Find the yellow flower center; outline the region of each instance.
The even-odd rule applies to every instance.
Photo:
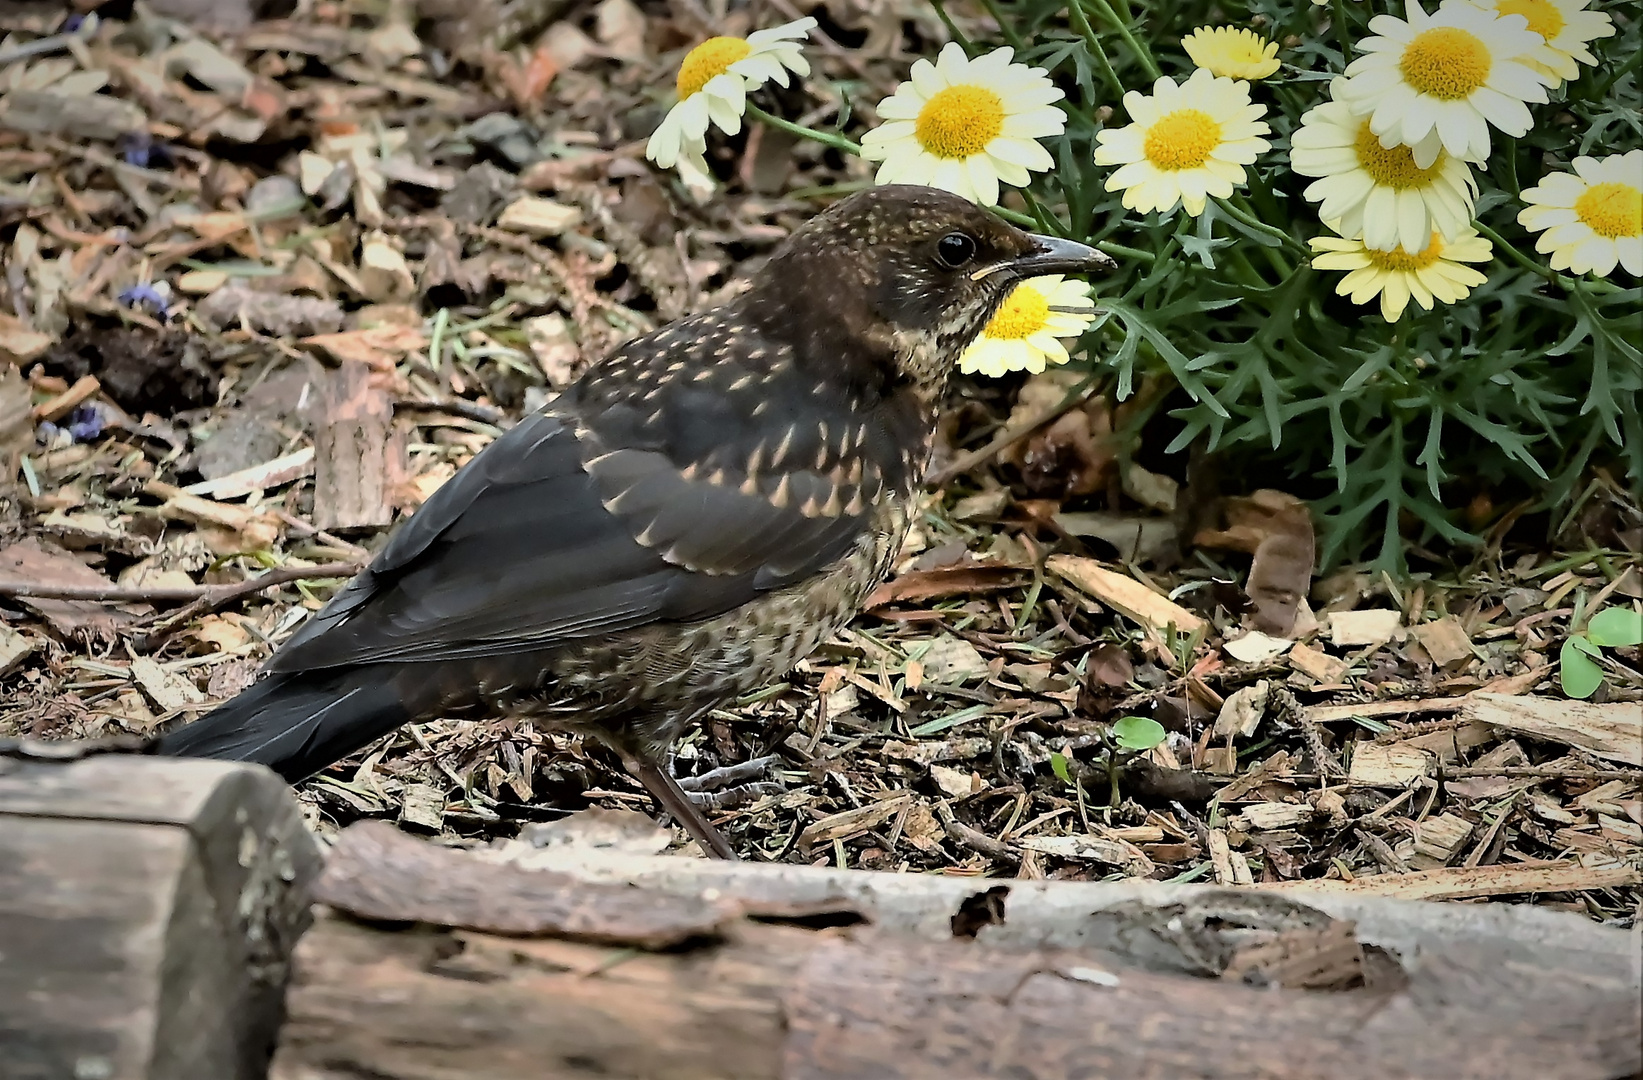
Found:
[[[1499,0],[1497,10],[1501,16],[1516,14],[1526,16],[1529,30],[1539,34],[1549,42],[1560,34],[1566,23],[1564,16],[1551,0]]]
[[[1439,27],[1424,31],[1415,37],[1406,49],[1400,63],[1400,69],[1407,83],[1419,92],[1444,100],[1463,100],[1487,81],[1492,65],[1492,57],[1485,43],[1469,32],[1454,27]]]
[[[1412,150],[1408,147],[1399,145],[1389,149],[1382,146],[1366,120],[1361,127],[1354,146],[1360,165],[1378,185],[1399,189],[1427,186],[1438,174],[1442,163],[1443,154],[1426,170],[1415,165]]]
[[[1048,321],[1050,313],[1048,301],[1044,295],[1035,288],[1023,284],[1016,287],[988,323],[984,331],[986,337],[999,340],[1017,340],[1024,339],[1043,329]]]
[[[1365,253],[1376,267],[1384,271],[1410,272],[1424,269],[1439,261],[1443,248],[1440,236],[1434,232],[1427,248],[1418,254],[1409,254],[1401,248],[1390,251],[1378,251],[1366,249]]]
[[[1146,157],[1158,168],[1172,171],[1200,167],[1221,142],[1221,126],[1208,115],[1197,109],[1182,109],[1165,115],[1150,127],[1145,136],[1143,147]]]
[[[751,45],[740,37],[718,36],[709,39],[691,50],[682,61],[676,84],[680,99],[686,98],[700,91],[712,79],[726,72],[731,65],[747,57],[751,52]]]
[[[916,137],[923,148],[936,157],[947,159],[964,159],[979,154],[1002,133],[1005,117],[1004,105],[999,95],[990,89],[972,84],[961,84],[945,88],[933,95],[922,107],[916,121]]]
[[[1576,200],[1574,208],[1580,219],[1599,235],[1611,239],[1643,235],[1643,190],[1619,182],[1608,182],[1592,186]]]

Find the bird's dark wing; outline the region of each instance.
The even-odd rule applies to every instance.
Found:
[[[376,559],[275,655],[273,670],[298,671],[372,661],[428,661],[529,650],[663,620],[693,620],[729,611],[760,593],[818,572],[844,555],[861,535],[874,489],[864,493],[859,474],[829,450],[825,424],[769,425],[770,411],[725,404],[706,387],[667,384],[644,400],[645,407],[660,401],[660,413],[633,409],[638,392],[531,415],[486,449],[446,484],[402,527]],[[769,467],[778,440],[786,442],[785,465]],[[849,432],[841,412],[831,429]],[[806,415],[828,415],[825,402]],[[834,440],[848,452],[849,437]]]

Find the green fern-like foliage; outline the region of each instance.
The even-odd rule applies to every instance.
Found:
[[[1458,304],[1409,308],[1396,323],[1334,294],[1338,274],[1311,269],[1305,241],[1326,231],[1301,193],[1310,180],[1289,170],[1287,144],[1304,111],[1321,102],[1375,13],[1403,14],[1402,2],[1339,0],[1324,8],[1305,0],[1166,0],[1128,5],[1117,0],[1022,0],[987,4],[1021,59],[1048,69],[1069,92],[1067,133],[1049,144],[1060,166],[1026,194],[1041,228],[1101,243],[1122,265],[1097,295],[1104,314],[1075,353],[1074,363],[1111,370],[1122,398],[1150,377],[1171,379],[1183,393],[1159,398],[1180,428],[1171,448],[1179,451],[1196,441],[1246,462],[1273,486],[1291,485],[1315,493],[1323,564],[1368,557],[1385,569],[1400,570],[1409,543],[1472,544],[1463,507],[1475,489],[1520,491],[1554,514],[1572,502],[1593,465],[1607,464],[1643,488],[1643,353],[1643,289],[1620,268],[1607,280],[1553,273],[1517,220],[1521,191],[1583,154],[1607,156],[1643,146],[1639,83],[1643,44],[1643,3],[1601,3],[1619,32],[1590,44],[1599,61],[1534,109],[1535,127],[1521,140],[1496,135],[1476,211],[1479,228],[1496,242],[1487,282]],[[1286,45],[1281,71],[1252,90],[1268,106],[1273,142],[1232,204],[1212,202],[1202,217],[1130,213],[1102,186],[1111,170],[1092,164],[1095,135],[1127,90],[1149,91],[1152,66],[1181,80],[1194,69],[1178,43],[1193,28],[1208,25],[1251,26]],[[1001,42],[970,40],[971,54]]]

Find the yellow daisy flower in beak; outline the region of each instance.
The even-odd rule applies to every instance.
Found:
[[[1352,61],[1334,97],[1366,117],[1384,147],[1411,146],[1417,167],[1429,168],[1441,150],[1470,162],[1484,163],[1490,151],[1490,124],[1515,137],[1528,133],[1533,121],[1525,102],[1545,103],[1547,78],[1531,68],[1528,61],[1545,39],[1529,31],[1522,15],[1502,16],[1462,2],[1448,3],[1429,16],[1416,0],[1409,0],[1407,22],[1386,14],[1374,17],[1368,25],[1378,35],[1360,40],[1357,48],[1369,54]]]
[[[1582,274],[1610,275],[1618,261],[1632,276],[1643,277],[1643,149],[1599,159],[1578,156],[1573,162],[1574,173],[1550,173],[1535,187],[1521,191],[1527,206],[1518,216],[1519,223],[1531,231],[1542,232],[1535,250],[1550,254],[1550,268]]]
[[[1401,248],[1390,251],[1375,251],[1364,246],[1363,241],[1332,236],[1314,237],[1309,244],[1318,253],[1311,262],[1314,269],[1348,271],[1336,288],[1337,295],[1349,296],[1354,303],[1365,304],[1379,295],[1381,314],[1389,323],[1399,319],[1411,299],[1429,311],[1437,300],[1449,305],[1467,297],[1471,289],[1486,282],[1486,275],[1462,263],[1488,262],[1492,257],[1492,245],[1469,226],[1451,243],[1434,234],[1421,252],[1411,253]],[[1336,223],[1326,222],[1333,229]]]
[[[997,377],[1014,370],[1024,370],[1036,374],[1044,371],[1047,363],[1063,364],[1069,361],[1069,353],[1059,338],[1078,338],[1092,325],[1095,311],[1089,283],[1078,279],[1067,279],[1060,275],[1047,275],[1021,280],[980,334],[960,357],[960,371]]]
[[[1320,203],[1319,214],[1323,220],[1338,222],[1338,230],[1347,237],[1362,237],[1367,248],[1384,251],[1400,247],[1415,253],[1423,250],[1434,231],[1450,241],[1471,224],[1478,188],[1467,164],[1442,151],[1428,168],[1418,167],[1408,146],[1383,147],[1366,119],[1356,115],[1342,102],[1331,100],[1306,112],[1291,139],[1291,165],[1297,174],[1321,178],[1305,188],[1305,199]]]
[[[1278,42],[1268,42],[1251,30],[1208,26],[1199,28],[1181,40],[1184,49],[1197,67],[1209,70],[1213,75],[1248,80],[1266,79],[1281,67],[1277,56]]]
[[[1052,104],[1065,96],[1043,69],[1010,62],[1014,52],[1007,47],[970,60],[956,43],[947,44],[934,64],[922,58],[912,66],[910,77],[876,107],[883,123],[862,138],[862,157],[880,163],[875,182],[934,186],[987,206],[998,204],[1001,182],[1022,188],[1031,183],[1031,172],[1053,169],[1054,159],[1036,140],[1063,133],[1066,115]]]
[[[1122,129],[1099,131],[1095,164],[1122,166],[1106,181],[1106,191],[1124,190],[1123,206],[1138,212],[1170,212],[1179,202],[1192,217],[1203,213],[1209,196],[1228,197],[1246,179],[1243,166],[1251,164],[1271,145],[1263,137],[1271,130],[1261,119],[1267,106],[1251,103],[1248,83],[1218,76],[1201,67],[1179,87],[1169,76],[1159,78],[1150,97],[1131,90],[1123,102],[1133,122]]]
[[[1555,89],[1564,81],[1578,77],[1580,64],[1595,65],[1598,61],[1586,46],[1590,41],[1611,36],[1617,31],[1609,14],[1585,10],[1590,0],[1471,0],[1479,7],[1502,15],[1523,15],[1531,32],[1541,35],[1545,43],[1526,57],[1528,65],[1549,78],[1551,88]]]
[[[810,67],[800,50],[800,42],[816,24],[815,18],[805,18],[780,26],[755,32],[744,38],[725,36],[711,38],[691,50],[682,61],[676,82],[679,100],[662,121],[647,143],[646,156],[662,168],[677,166],[683,156],[700,160],[709,123],[732,135],[739,131],[748,91],[770,80],[787,86],[789,70],[802,77],[809,74]]]

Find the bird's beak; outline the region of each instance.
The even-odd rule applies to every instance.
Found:
[[[1018,258],[986,267],[972,275],[972,280],[979,280],[1001,271],[1009,272],[1013,277],[1022,278],[1048,274],[1063,274],[1080,275],[1114,269],[1117,265],[1113,259],[1093,247],[1067,239],[1036,234],[1028,234],[1034,245],[1034,251]]]
[[[1034,253],[1015,261],[1014,265],[1024,276],[1044,274],[1082,274],[1115,269],[1117,264],[1112,258],[1092,247],[1067,239],[1036,234],[1029,234],[1037,249]]]

